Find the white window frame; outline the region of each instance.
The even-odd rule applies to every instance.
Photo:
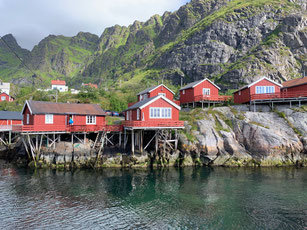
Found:
[[[158,95],[162,95],[162,96],[166,97],[166,93],[158,93]]]
[[[275,87],[273,86],[256,86],[255,91],[256,94],[266,94],[275,93]]]
[[[203,88],[202,92],[204,96],[205,95],[210,96],[211,92],[210,88]]]
[[[182,94],[185,94],[185,90],[182,90]]]
[[[140,120],[140,109],[137,109],[137,120]]]
[[[26,124],[29,124],[29,120],[30,116],[29,114],[26,114]]]
[[[239,93],[239,97],[241,95],[241,91],[239,91],[238,95]]]
[[[87,115],[86,118],[86,124],[89,125],[96,125],[96,116],[94,115]]]
[[[6,101],[6,96],[1,96],[1,101]]]
[[[53,124],[53,114],[45,114],[45,124]]]
[[[126,120],[129,121],[129,111],[127,111],[126,114]]]
[[[172,108],[170,107],[150,107],[149,112],[149,117],[152,119],[172,119]]]

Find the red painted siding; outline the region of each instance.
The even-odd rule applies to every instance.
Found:
[[[210,90],[210,96],[217,96],[219,92],[219,89],[215,87],[212,83],[207,80],[204,81],[193,88],[190,88],[185,90],[185,94],[183,94],[183,90],[180,91],[180,103],[187,103],[195,101],[195,96],[203,95],[203,88],[209,88]]]
[[[163,120],[169,121],[173,121],[171,120],[178,121],[179,119],[179,111],[177,108],[170,104],[166,101],[161,98],[156,101],[150,104],[144,108],[140,110],[140,118],[141,119],[137,120],[137,110],[130,110],[129,113],[129,120],[136,121],[165,121]],[[172,108],[172,117],[170,118],[164,119],[158,118],[160,119],[154,119],[150,118],[150,107],[155,107]],[[125,120],[127,120],[127,116],[125,116]]]
[[[282,92],[301,92],[306,91],[307,93],[307,84],[303,84],[305,85],[300,85],[287,88],[281,89]]]
[[[22,121],[20,120],[0,120],[0,125],[21,125],[22,123]]]
[[[239,104],[246,103],[250,101],[250,92],[249,88],[244,88],[246,89],[243,89],[239,91],[234,93],[234,103]],[[241,92],[240,96],[239,93],[239,92]]]
[[[183,95],[183,90],[180,91],[180,101],[181,105],[183,103],[193,102],[194,100],[194,92],[193,88],[188,88],[190,89],[186,89],[184,94]]]
[[[160,86],[154,90],[150,92],[148,96],[151,97],[153,97],[159,95],[159,93],[165,93],[165,97],[169,99],[169,100],[173,100],[174,95],[173,94],[172,92],[167,89],[167,88],[163,86]]]
[[[241,95],[239,95],[239,91],[234,93],[234,103],[240,104],[242,103],[246,103],[250,101],[251,99],[251,95],[256,94],[256,86],[274,86],[275,90],[275,93],[279,93],[280,91],[280,86],[277,85],[265,79],[263,79],[263,80],[253,85],[249,88],[244,88],[246,89],[241,90]],[[263,95],[265,95],[264,93]],[[270,98],[269,96],[268,98]],[[263,99],[265,99],[264,97]]]
[[[0,96],[0,101],[14,101],[14,99],[9,96],[9,95],[5,93],[1,93]],[[2,97],[5,97],[5,100],[2,100]]]
[[[24,121],[24,125],[33,125],[35,130],[39,130],[41,127],[44,131],[48,130],[57,131],[56,129],[57,125],[58,127],[62,126],[62,128],[66,128],[63,126],[69,126],[69,116],[67,115],[60,115],[54,114],[53,117],[53,123],[51,124],[46,124],[45,121],[45,114],[31,115],[29,110],[27,106],[26,107],[23,115]],[[105,117],[103,116],[96,116],[96,124],[86,124],[86,115],[75,115],[74,114],[73,119],[74,122],[72,126],[104,126],[105,124]],[[27,123],[27,114],[29,114],[29,123]]]

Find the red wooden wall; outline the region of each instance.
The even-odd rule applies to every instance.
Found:
[[[129,116],[129,120],[135,121],[142,121],[142,117],[144,116],[143,122],[144,121],[178,121],[179,119],[179,110],[175,107],[164,100],[161,98],[150,104],[144,108],[140,110],[140,115],[139,120],[137,120],[137,109],[133,110],[129,110]],[[162,118],[155,119],[151,119],[150,116],[150,107],[168,108],[172,108],[172,117],[170,118],[166,118],[162,119]],[[127,116],[125,116],[125,120],[127,120]],[[131,116],[130,114],[131,112],[132,114]]]
[[[22,121],[20,120],[0,120],[0,125],[21,125],[22,123]]]
[[[165,93],[166,98],[170,99],[168,100],[173,100],[173,98],[174,96],[172,92],[167,89],[167,88],[163,86],[159,86],[159,87],[149,93],[149,97],[153,97],[158,95],[160,93]]]
[[[180,103],[184,103],[193,102],[195,96],[203,95],[203,88],[209,88],[210,90],[210,95],[213,96],[217,96],[219,92],[219,89],[217,88],[211,83],[207,80],[205,80],[193,88],[185,89],[185,94],[183,94],[183,90],[180,90]]]
[[[0,101],[13,101],[14,99],[10,97],[10,96],[5,93],[0,93]],[[2,98],[4,95],[6,99],[4,100],[2,100]]]
[[[307,84],[303,84],[305,85],[300,85],[292,87],[281,89],[282,92],[299,92],[306,91],[307,93]]]
[[[253,85],[249,88],[244,88],[246,89],[241,90],[241,95],[239,95],[239,91],[235,93],[234,94],[234,103],[240,104],[242,103],[246,103],[250,101],[250,96],[254,94],[256,94],[256,86],[274,86],[275,90],[275,93],[279,93],[280,91],[280,86],[277,85],[265,79],[263,79],[263,80]],[[265,95],[264,93],[263,95]],[[270,98],[269,96],[268,98]]]

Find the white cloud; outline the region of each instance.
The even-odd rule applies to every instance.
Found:
[[[145,21],[151,16],[155,14],[162,14],[166,11],[172,11],[176,10],[189,0],[0,0],[0,21],[3,22],[0,28],[0,35],[4,35],[11,32],[16,38],[21,46],[30,49],[42,39],[50,34],[70,36],[76,35],[80,31],[95,33],[100,36],[105,28],[117,24],[126,26],[132,23],[136,20]]]

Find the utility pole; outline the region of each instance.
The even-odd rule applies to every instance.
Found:
[[[181,89],[183,85],[183,77],[181,75]]]

